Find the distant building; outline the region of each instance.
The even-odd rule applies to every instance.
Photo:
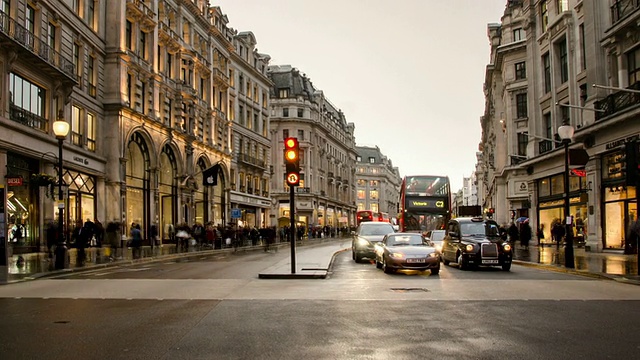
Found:
[[[357,146],[356,171],[355,175],[356,179],[356,194],[357,198],[356,202],[358,210],[371,210],[375,212],[387,212],[390,218],[397,218],[401,183],[402,181],[398,168],[393,166],[392,161],[382,154],[378,147]]]
[[[288,225],[290,207],[289,200],[289,187],[285,181],[285,164],[283,156],[283,140],[288,137],[297,137],[300,144],[300,155],[301,175],[300,186],[295,188],[296,194],[296,220],[310,226],[322,226],[341,227],[355,224],[356,203],[355,198],[355,178],[356,154],[354,133],[355,125],[347,122],[344,113],[330,102],[321,90],[316,89],[308,77],[297,69],[289,65],[275,66],[269,66],[268,75],[273,83],[270,93],[271,107],[270,111],[272,150],[271,156],[273,165],[271,183],[272,211],[273,217],[271,224],[281,226]]]

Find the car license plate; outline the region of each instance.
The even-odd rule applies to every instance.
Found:
[[[499,262],[499,260],[482,260],[482,264],[498,264]]]
[[[426,260],[423,258],[408,258],[407,261],[407,263],[424,263]]]

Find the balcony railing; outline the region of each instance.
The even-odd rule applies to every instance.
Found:
[[[54,49],[50,47],[47,43],[41,40],[23,26],[18,23],[7,14],[0,10],[0,32],[22,45],[26,49],[41,59],[60,71],[76,83],[78,78],[74,72],[74,66],[71,60],[64,57]]]
[[[554,149],[553,144],[553,142],[549,140],[543,140],[539,142],[539,153],[542,154],[550,151]]]
[[[611,14],[612,24],[614,24],[622,19],[639,8],[640,8],[640,0],[616,0],[611,6]]]
[[[240,161],[244,163],[262,168],[265,168],[265,164],[264,160],[261,160],[257,158],[251,156],[247,154],[243,154],[242,153],[238,154],[238,161]]]
[[[596,121],[607,117],[617,113],[633,106],[640,104],[640,94],[621,90],[611,94],[599,101],[596,101],[594,105],[596,109],[603,110],[595,112],[595,117]],[[627,88],[633,90],[640,90],[640,80]]]
[[[15,105],[11,104],[10,107],[10,119],[17,122],[27,126],[44,132],[48,132],[48,120],[42,117],[30,112]]]

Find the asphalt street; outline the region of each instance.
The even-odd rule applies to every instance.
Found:
[[[636,336],[640,330],[640,287],[616,282],[515,265],[510,273],[490,268],[463,272],[453,266],[443,266],[439,276],[418,272],[385,274],[372,264],[354,262],[347,251],[336,256],[330,276],[323,280],[262,280],[255,276],[260,270],[288,256],[287,252],[256,253],[211,256],[104,269],[61,277],[0,286],[0,354],[2,359],[67,359],[71,357],[86,359],[440,359],[626,359],[635,357],[640,349],[640,339]]]

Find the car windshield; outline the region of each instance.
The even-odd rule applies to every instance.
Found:
[[[499,232],[498,233],[498,228],[496,224],[481,222],[472,222],[468,223],[464,223],[460,224],[461,231],[461,235],[464,236],[478,235],[487,236],[498,236]]]
[[[422,245],[424,244],[422,236],[416,235],[398,235],[394,236],[387,237],[387,245],[392,246],[415,245]]]
[[[430,239],[431,241],[438,242],[442,241],[445,235],[445,232],[443,231],[433,231],[431,234]]]
[[[394,232],[393,227],[389,224],[384,224],[386,225],[365,226],[361,226],[358,233],[360,235],[366,236],[373,235],[385,235]]]

